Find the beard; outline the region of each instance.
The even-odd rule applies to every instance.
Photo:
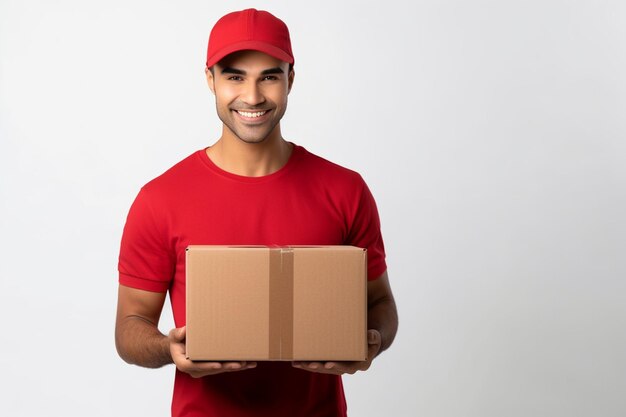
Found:
[[[228,107],[221,107],[225,110],[220,110],[220,106],[216,103],[218,117],[227,128],[240,140],[250,144],[263,143],[274,131],[285,112],[286,105],[280,113],[271,114],[271,118],[261,125],[255,126],[247,126],[236,118],[239,117],[233,113],[236,112]],[[277,107],[271,108],[271,113],[277,112]]]

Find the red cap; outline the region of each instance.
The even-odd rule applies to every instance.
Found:
[[[285,23],[267,11],[258,10],[251,8],[227,14],[218,20],[211,31],[208,46],[206,67],[211,67],[228,54],[242,50],[257,50],[294,65],[294,59],[291,47],[289,32]]]

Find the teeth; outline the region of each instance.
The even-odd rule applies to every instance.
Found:
[[[257,112],[251,113],[249,112],[237,111],[240,115],[251,118],[255,117],[259,117],[265,114],[268,111]]]

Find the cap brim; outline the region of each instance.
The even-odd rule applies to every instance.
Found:
[[[206,66],[210,68],[212,66],[228,55],[235,52],[243,50],[256,50],[267,54],[288,63],[293,64],[295,60],[290,55],[281,49],[267,43],[259,41],[244,41],[235,43],[223,48],[215,53],[207,59]]]

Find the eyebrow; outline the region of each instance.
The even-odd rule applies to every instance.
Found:
[[[221,74],[225,74],[230,73],[228,74],[246,75],[246,71],[245,71],[231,67],[226,67],[221,70]],[[275,67],[273,68],[266,69],[262,71],[261,70],[261,75],[277,74],[281,74],[285,72],[279,67]]]

